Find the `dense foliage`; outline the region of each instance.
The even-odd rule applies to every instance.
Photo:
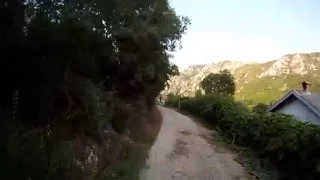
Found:
[[[235,85],[234,78],[228,70],[223,70],[216,74],[215,73],[211,73],[204,78],[200,83],[200,87],[204,90],[206,94],[228,95],[234,95],[236,86]]]
[[[123,114],[114,112],[122,108],[118,108],[115,99],[137,100],[141,99],[151,107],[159,93],[165,86],[170,76],[178,72],[177,67],[169,62],[170,53],[180,46],[181,37],[190,21],[185,17],[177,16],[166,0],[113,0],[109,1],[101,0],[74,0],[70,1],[60,0],[53,1],[47,0],[26,1],[22,0],[6,0],[0,2],[0,17],[2,25],[0,29],[0,75],[3,86],[0,91],[1,133],[2,144],[1,151],[3,162],[7,168],[2,169],[4,179],[62,179],[64,168],[70,168],[66,158],[57,159],[56,149],[62,148],[60,142],[73,139],[81,134],[100,142],[103,141],[101,128],[105,128],[107,122],[111,122],[114,127],[120,134],[126,127]],[[11,99],[15,93],[14,101]]]
[[[261,103],[259,103],[253,107],[252,110],[253,113],[262,114],[263,114],[267,113],[269,106],[267,104]]]
[[[215,126],[219,129],[235,143],[242,146],[249,148],[259,153],[261,157],[266,158],[272,162],[281,171],[285,173],[284,179],[319,179],[320,175],[319,169],[320,161],[320,128],[317,126],[303,123],[287,115],[266,113],[262,114],[252,113],[242,104],[235,101],[233,97],[226,96],[226,97],[211,95],[207,96],[193,97],[188,98],[172,97],[166,101],[167,106],[179,107],[184,111],[202,118],[210,124]],[[258,109],[263,109],[261,105]]]

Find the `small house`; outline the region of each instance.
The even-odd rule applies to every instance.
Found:
[[[320,93],[308,92],[304,87],[304,90],[293,90],[289,92],[272,106],[270,107],[269,112],[280,112],[286,114],[295,116],[298,120],[300,120],[304,122],[308,122],[313,124],[320,125]]]

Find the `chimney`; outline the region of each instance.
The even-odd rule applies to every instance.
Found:
[[[306,94],[307,90],[307,86],[310,85],[312,85],[308,83],[304,81],[303,80],[302,85],[303,90]]]

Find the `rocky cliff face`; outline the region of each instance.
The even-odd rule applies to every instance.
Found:
[[[276,76],[282,74],[298,74],[303,75],[314,72],[315,70],[319,70],[320,64],[320,53],[313,53],[309,54],[292,54],[286,55],[282,57],[276,61],[265,71],[261,73],[259,77],[270,76]]]
[[[300,88],[300,80],[315,81],[320,71],[320,53],[299,54],[291,54],[285,55],[276,60],[271,61],[264,63],[248,63],[228,61],[224,61],[213,64],[191,66],[183,71],[179,76],[175,76],[171,78],[169,87],[165,89],[162,93],[165,94],[173,93],[185,96],[193,96],[196,90],[200,89],[199,84],[204,77],[211,73],[217,73],[221,70],[228,69],[234,75],[237,86],[236,93],[236,97],[244,99],[247,91],[254,90],[252,83],[260,82],[259,86],[263,86],[265,89],[269,89],[269,94],[276,89],[282,92],[290,89],[291,88]],[[266,90],[258,90],[252,93],[266,92]],[[293,79],[295,80],[295,84],[292,83]]]

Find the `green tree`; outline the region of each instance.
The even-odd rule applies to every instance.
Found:
[[[173,93],[169,93],[166,98],[166,101],[171,101],[176,97]]]
[[[199,97],[203,95],[202,94],[201,90],[197,90],[195,93],[195,97]]]
[[[205,92],[205,94],[209,94],[228,95],[234,95],[235,91],[235,85],[234,78],[228,70],[223,70],[216,74],[215,73],[211,73],[208,75],[201,81],[200,86]]]
[[[262,114],[266,113],[269,107],[267,104],[261,103],[259,103],[253,107],[252,112],[256,113],[257,114]]]
[[[2,169],[8,175],[2,179],[65,179],[61,177],[53,178],[46,173],[54,173],[57,169],[60,173],[53,174],[63,176],[64,167],[50,167],[56,164],[51,153],[60,146],[60,142],[75,137],[79,134],[89,136],[94,140],[103,141],[102,129],[108,123],[118,125],[119,132],[126,128],[126,121],[118,121],[126,118],[115,118],[114,102],[109,102],[120,98],[124,100],[144,100],[150,107],[159,93],[165,86],[170,76],[177,74],[178,70],[176,66],[169,61],[171,52],[180,47],[181,38],[189,23],[188,18],[177,15],[166,0],[61,0],[6,0],[0,3],[0,18],[2,25],[0,29],[1,56],[0,61],[0,77],[4,86],[0,91],[0,109],[10,111],[12,104],[12,95],[14,91],[19,91],[19,106],[20,112],[19,125],[14,125],[13,130],[0,130],[1,135],[5,134],[0,153],[6,167]],[[32,132],[35,143],[30,142],[29,132]],[[17,133],[20,137],[10,141],[8,137],[15,137]],[[2,123],[7,127],[9,123],[3,119]],[[25,139],[21,138],[24,134],[29,134]],[[26,152],[20,149],[31,149]]]
[[[51,93],[62,86],[69,91],[68,86],[74,77],[80,75],[84,77],[91,78],[96,82],[102,83],[106,91],[115,90],[120,96],[129,97],[136,95],[144,95],[148,103],[152,104],[159,93],[167,84],[169,77],[178,73],[177,66],[169,61],[170,53],[180,47],[181,38],[189,23],[189,18],[176,15],[175,11],[170,7],[167,0],[112,0],[108,1],[102,0],[93,1],[89,0],[77,0],[67,1],[63,0],[51,1],[45,0],[25,1],[23,6],[22,0],[6,1],[7,7],[1,9],[1,19],[3,23],[1,33],[3,54],[1,60],[1,76],[3,81],[8,87],[2,90],[1,95],[9,101],[1,101],[9,106],[12,92],[16,89],[27,95],[34,94],[35,97],[22,99],[42,99],[38,97],[48,96],[42,93],[46,91],[51,95],[58,93]],[[50,102],[42,102],[47,105],[37,105],[37,107],[50,108]],[[38,112],[45,112],[46,110],[34,109]],[[43,98],[53,100],[57,97]]]

